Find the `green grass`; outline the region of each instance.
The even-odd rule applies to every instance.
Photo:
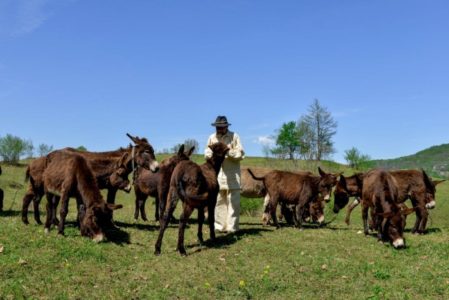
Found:
[[[284,227],[279,230],[261,225],[260,218],[262,199],[242,199],[241,231],[234,235],[218,234],[217,244],[206,248],[197,244],[195,219],[186,230],[187,257],[180,257],[176,251],[177,227],[172,225],[167,229],[160,258],[153,255],[154,245],[158,232],[157,223],[151,222],[133,221],[134,195],[119,192],[117,202],[124,204],[124,208],[116,212],[115,219],[121,230],[115,233],[109,242],[97,244],[82,236],[72,223],[68,224],[65,237],[58,237],[55,229],[45,236],[42,226],[35,225],[30,212],[31,225],[26,226],[21,223],[20,216],[21,199],[25,193],[24,167],[2,166],[4,174],[0,176],[0,185],[5,191],[5,212],[0,217],[0,244],[4,249],[0,256],[0,299],[36,298],[41,299],[146,299],[150,298],[161,299],[346,299],[449,299],[449,201],[449,182],[438,185],[437,206],[431,213],[428,235],[416,236],[406,231],[407,250],[397,251],[390,246],[378,243],[374,237],[365,237],[358,232],[362,230],[360,212],[355,209],[350,227],[343,224],[344,211],[326,228],[306,228],[303,232],[291,227]],[[265,159],[248,158],[244,163],[263,166]],[[72,199],[68,220],[73,222],[76,210]],[[147,202],[147,214],[152,217],[154,210],[151,200]],[[333,216],[330,203],[326,210],[326,216],[329,220]],[[412,215],[406,224],[409,229],[415,220]],[[322,165],[327,170],[333,166]],[[40,210],[44,210],[44,199]]]

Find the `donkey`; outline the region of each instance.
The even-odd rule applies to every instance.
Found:
[[[435,208],[435,200],[436,186],[445,180],[434,181],[430,179],[424,170],[398,170],[396,171],[388,171],[395,179],[398,185],[399,194],[397,199],[398,203],[402,203],[409,199],[411,200],[413,207],[415,207],[416,219],[412,232],[420,234],[425,233],[428,216],[428,209]],[[356,197],[356,200],[348,206],[345,222],[349,225],[350,221],[350,215],[352,211],[360,202],[361,193],[363,186],[363,180],[364,174],[358,173],[350,177],[346,177],[341,176],[339,181],[336,187],[334,203],[334,212],[336,213],[348,203],[350,197]]]
[[[368,211],[370,208],[373,221],[374,228],[377,228],[379,240],[389,241],[395,249],[405,248],[405,240],[403,236],[403,232],[405,227],[405,216],[415,210],[415,208],[403,210],[398,203],[399,191],[397,182],[391,173],[381,170],[372,170],[365,174],[363,179],[362,200],[362,216],[365,236],[369,234],[368,227]]]
[[[136,199],[134,218],[137,220],[139,216],[139,211],[143,221],[148,221],[145,211],[145,203],[148,196],[155,198],[156,205],[155,214],[155,220],[158,222],[165,209],[166,199],[168,194],[171,176],[177,164],[182,161],[189,160],[191,155],[195,149],[193,146],[188,152],[184,152],[185,146],[181,145],[177,154],[169,158],[164,159],[160,164],[159,171],[154,173],[142,168],[137,169],[134,183],[134,187]]]
[[[46,157],[47,163],[43,176],[44,190],[47,196],[47,214],[45,226],[45,231],[49,232],[51,226],[56,204],[53,199],[53,195],[58,195],[61,199],[60,221],[58,227],[58,233],[64,235],[65,222],[68,211],[69,197],[75,197],[77,200],[77,205],[82,208],[79,213],[81,234],[92,238],[95,242],[99,242],[103,240],[104,236],[103,232],[107,226],[112,225],[112,211],[123,207],[120,205],[106,203],[103,198],[98,187],[96,179],[87,162],[83,157],[75,153],[71,153],[66,151],[54,151]]]
[[[107,199],[107,203],[115,203],[115,197],[118,189],[122,189],[129,192],[131,188],[128,178],[129,174],[134,171],[136,167],[144,168],[156,172],[159,167],[155,157],[153,148],[146,139],[132,136],[129,134],[126,135],[133,141],[135,145],[113,151],[103,152],[95,152],[81,151],[71,148],[65,148],[62,150],[80,155],[86,159],[96,178],[99,188],[108,190]],[[44,188],[42,182],[42,175],[46,166],[46,158],[42,157],[31,162],[27,169],[26,176],[26,180],[30,180],[29,187],[23,199],[22,214],[22,220],[25,224],[29,224],[27,216],[29,203],[33,200],[34,208],[34,216],[36,223],[41,224],[39,213],[39,204],[44,192]],[[58,201],[58,197],[54,200]]]
[[[249,168],[248,171],[254,179],[263,181],[265,187],[269,196],[269,203],[265,209],[266,219],[269,219],[268,213],[270,213],[275,226],[280,228],[276,215],[276,209],[279,202],[283,202],[288,205],[296,206],[296,215],[295,224],[298,228],[302,229],[302,217],[307,204],[319,201],[322,197],[326,202],[330,198],[333,186],[337,183],[337,177],[342,174],[329,174],[318,168],[320,176],[316,176],[307,174],[299,174],[290,172],[275,170],[262,177],[256,177]],[[321,220],[324,221],[324,214]]]
[[[174,211],[179,197],[183,203],[183,211],[180,218],[179,227],[178,244],[177,249],[182,256],[187,255],[184,245],[184,233],[187,222],[194,209],[198,209],[198,241],[203,244],[203,239],[202,228],[204,220],[204,208],[208,207],[208,217],[210,233],[210,240],[215,241],[214,221],[214,211],[216,204],[219,187],[217,177],[225,157],[229,150],[228,146],[222,143],[216,143],[208,147],[213,151],[212,157],[206,160],[205,164],[199,165],[189,160],[181,161],[175,168],[171,177],[167,203],[163,217],[161,219],[161,224],[158,239],[155,245],[155,255],[160,255],[163,236],[168,224],[168,222]]]

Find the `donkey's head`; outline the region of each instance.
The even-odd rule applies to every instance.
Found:
[[[135,145],[133,147],[131,158],[137,165],[143,168],[151,170],[153,172],[157,172],[159,165],[155,157],[154,150],[152,146],[146,138],[140,138],[136,136],[134,137],[127,133],[127,136],[133,141]]]

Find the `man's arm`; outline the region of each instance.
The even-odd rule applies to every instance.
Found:
[[[233,160],[238,161],[244,159],[244,152],[243,147],[241,143],[240,138],[238,134],[234,133],[234,138],[232,144],[231,142],[231,147],[229,152],[228,153],[228,157]]]

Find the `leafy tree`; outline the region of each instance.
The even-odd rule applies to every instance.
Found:
[[[17,164],[21,156],[32,153],[34,147],[31,141],[22,139],[16,136],[10,134],[5,135],[7,136],[0,138],[0,155],[6,163]]]
[[[302,118],[304,123],[308,127],[311,132],[311,148],[313,159],[319,161],[323,158],[335,152],[333,145],[332,137],[336,134],[337,123],[332,117],[330,112],[326,108],[321,105],[316,98],[309,108],[309,113]]]
[[[345,154],[344,158],[347,162],[350,167],[356,169],[360,169],[363,165],[364,164],[370,160],[370,156],[362,154],[356,147],[352,147],[351,149],[345,150]]]
[[[82,146],[77,147],[76,149],[80,151],[87,151],[87,148],[81,145]]]
[[[53,147],[52,145],[40,144],[39,143],[38,149],[38,153],[39,157],[41,157],[45,156],[52,151],[53,151]]]
[[[276,143],[277,147],[271,151],[277,156],[286,157],[291,160],[295,159],[295,154],[298,150],[300,146],[299,133],[295,121],[289,121],[291,122],[284,123],[279,130],[278,134],[276,138]]]

